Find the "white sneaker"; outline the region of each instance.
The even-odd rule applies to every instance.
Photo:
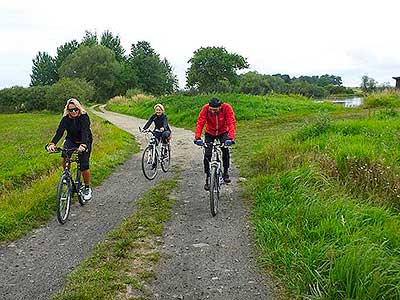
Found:
[[[89,186],[89,188],[84,188],[83,195],[85,201],[89,201],[92,197],[92,190]]]

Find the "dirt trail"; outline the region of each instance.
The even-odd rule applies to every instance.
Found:
[[[172,126],[173,135],[172,146],[172,163],[182,170],[180,183],[176,195],[176,203],[171,220],[167,223],[164,238],[165,242],[161,249],[162,259],[156,271],[157,277],[153,284],[147,288],[155,299],[273,299],[273,285],[261,272],[255,262],[252,243],[249,237],[249,225],[247,221],[246,210],[239,196],[236,169],[232,170],[232,184],[224,186],[219,215],[213,218],[209,213],[208,194],[203,189],[202,150],[192,144],[193,132]],[[48,224],[15,242],[0,247],[0,299],[45,299],[61,288],[67,274],[87,256],[108,231],[119,224],[123,218],[131,214],[136,200],[160,179],[174,175],[161,173],[152,183],[143,177],[140,166],[140,154],[136,154],[109,177],[101,186],[94,188],[94,199],[84,207],[74,206],[69,222],[61,227],[54,218]],[[138,127],[144,124],[144,120],[104,111],[94,113],[108,120],[117,126],[135,135],[143,147],[146,142],[142,134],[138,133]]]

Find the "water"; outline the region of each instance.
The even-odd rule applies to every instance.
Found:
[[[354,97],[350,98],[338,99],[331,100],[332,103],[344,105],[342,106],[346,107],[357,107],[363,104],[363,97]]]

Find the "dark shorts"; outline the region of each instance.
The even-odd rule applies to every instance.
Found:
[[[88,170],[89,168],[89,162],[91,151],[92,145],[93,144],[89,143],[86,151],[82,153],[79,153],[78,156],[80,164],[80,169],[81,171]],[[67,149],[74,148],[78,148],[80,144],[81,143],[76,143],[68,139],[66,139],[63,144],[63,148],[69,148]],[[64,153],[63,152],[62,157],[66,157],[68,155],[64,155]]]

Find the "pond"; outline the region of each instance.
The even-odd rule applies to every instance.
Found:
[[[346,107],[357,107],[363,104],[363,97],[352,97],[352,98],[334,99],[330,100],[332,103],[344,105],[342,106]]]

